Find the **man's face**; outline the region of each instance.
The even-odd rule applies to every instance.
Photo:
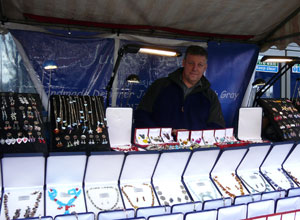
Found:
[[[192,87],[193,86],[200,80],[207,68],[207,60],[205,56],[198,55],[194,55],[188,54],[186,58],[186,59],[183,60],[183,68],[184,66],[183,75],[183,81],[188,88]]]

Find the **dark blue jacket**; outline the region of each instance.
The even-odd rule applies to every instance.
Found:
[[[210,87],[209,81],[203,76],[201,79],[201,85],[195,87],[190,94],[188,94],[185,99],[183,89],[180,85],[180,76],[184,68],[180,68],[167,77],[156,80],[148,89],[141,101],[135,113],[135,128],[154,127],[170,127],[174,129],[184,129],[195,130],[225,128],[225,123],[222,112],[220,103],[216,94]]]

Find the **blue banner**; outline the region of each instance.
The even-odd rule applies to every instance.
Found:
[[[113,64],[114,43],[114,39],[65,37],[56,35],[27,31],[11,30],[12,35],[21,43],[33,67],[44,87],[46,93],[50,92],[51,94],[74,95],[100,95],[105,98],[106,92],[105,88],[111,76]],[[43,63],[49,60],[56,61],[58,68],[54,70],[43,70]]]
[[[259,49],[256,45],[235,43],[215,42],[208,42],[208,52],[209,56],[208,61],[208,67],[206,76],[211,83],[212,87],[218,95],[222,108],[226,123],[226,127],[233,127],[237,124],[238,111],[240,107],[246,90],[256,65]]]

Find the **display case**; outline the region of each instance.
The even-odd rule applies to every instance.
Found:
[[[44,187],[45,163],[45,159],[42,154],[10,154],[12,155],[7,155],[2,159],[3,185],[3,193],[1,209],[1,219],[7,219],[28,218],[33,217],[44,216]]]
[[[221,195],[213,183],[210,177],[210,173],[212,169],[215,164],[220,153],[220,148],[209,149],[200,149],[193,152],[186,168],[183,175],[183,180],[194,202],[195,201],[199,201],[203,202],[207,200],[211,200],[221,198]]]
[[[133,209],[123,209],[125,210],[109,211],[105,211],[99,212],[99,213],[97,217],[98,220],[104,220],[119,219],[119,220],[123,219],[134,218],[135,214],[135,210]]]
[[[83,190],[83,180],[85,169],[87,156],[80,152],[72,152],[67,153],[51,153],[47,159],[46,176],[46,197],[45,201],[46,205],[46,215],[53,216],[65,214],[69,214],[73,212],[79,213],[86,212],[85,202]]]
[[[21,153],[40,152],[47,153],[47,147],[45,135],[45,129],[44,124],[42,120],[42,106],[38,94],[26,93],[0,93],[1,101],[1,114],[2,120],[0,120],[0,130],[1,128],[0,137],[0,152],[5,153]]]
[[[294,145],[294,143],[292,142],[286,142],[282,143],[277,143],[273,145],[269,153],[263,162],[260,168],[261,172],[264,176],[268,183],[276,190],[288,190],[288,189],[297,187],[296,183],[290,177],[282,168],[282,164]]]
[[[186,150],[178,150],[176,151],[166,151],[162,153],[160,157],[153,176],[153,183],[155,190],[157,196],[160,204],[161,205],[171,206],[175,204],[186,203],[191,202],[191,198],[190,198],[186,189],[182,181],[182,175],[185,168],[190,155],[190,151]]]
[[[87,152],[96,151],[110,151],[109,138],[107,128],[107,122],[103,106],[103,98],[99,96],[81,96],[59,95],[52,95],[50,98],[50,110],[51,128],[50,132],[51,136],[50,151],[53,152],[62,152],[83,151]]]
[[[136,209],[142,207],[151,207],[159,205],[151,182],[151,178],[155,168],[159,155],[157,152],[130,152],[126,157],[122,170],[120,178],[120,187],[122,196],[124,203],[125,208],[132,208]]]
[[[96,216],[100,211],[119,210],[124,208],[124,207],[119,187],[118,182],[122,167],[125,156],[123,152],[92,152],[92,155],[88,157],[87,166],[84,181],[85,188],[84,189],[86,201],[87,209],[89,212],[93,212]]]
[[[170,214],[171,212],[171,207],[169,206],[163,206],[165,207],[159,206],[155,206],[157,207],[142,207],[137,209],[136,212],[136,217],[143,217],[147,219],[148,219],[149,216],[154,215],[161,215]]]
[[[300,155],[300,144],[298,143],[297,143],[290,154],[288,156],[284,162],[282,166],[282,167],[284,170],[292,180],[296,183],[299,188],[300,185],[300,171],[299,169],[300,163],[299,159]]]

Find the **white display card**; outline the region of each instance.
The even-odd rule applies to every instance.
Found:
[[[190,159],[183,176],[184,181],[194,201],[203,201],[215,199],[222,197],[211,180],[209,175],[215,163],[220,152],[221,151],[217,148],[213,150],[202,150],[194,151]]]
[[[161,135],[161,129],[159,128],[149,128],[148,137],[150,138],[150,142],[153,144],[162,144],[164,143],[162,138]]]
[[[157,207],[150,207],[142,208],[138,208],[136,211],[136,217],[143,217],[148,218],[149,216],[156,215],[160,215],[167,214],[171,213],[171,207],[169,206],[163,206],[165,207],[159,206],[155,206]]]
[[[262,108],[260,107],[252,107],[250,108],[241,108],[239,109],[238,130],[238,139],[243,140],[253,141],[257,142],[261,142],[261,138],[262,120]]]
[[[175,204],[191,202],[187,192],[181,180],[182,175],[190,154],[190,151],[174,151],[170,152],[163,152],[161,155],[153,176],[153,183],[157,195],[161,205],[170,205],[170,206]]]
[[[165,144],[166,143],[175,143],[175,142],[172,135],[172,128],[161,128],[161,136]]]
[[[6,220],[5,213],[8,213],[9,218],[11,219],[15,216],[24,217],[25,214],[27,217],[32,216],[36,217],[40,215],[44,215],[44,192],[43,192],[45,168],[45,158],[42,156],[19,156],[14,157],[6,157],[2,158],[2,162],[3,182],[4,189],[2,199],[1,213],[0,218]]]
[[[214,145],[216,142],[214,135],[214,130],[203,130],[203,136],[204,144],[207,145]]]
[[[296,185],[293,181],[288,175],[281,167],[282,164],[285,159],[293,146],[293,143],[286,143],[282,144],[278,144],[273,146],[270,152],[263,163],[260,169],[265,178],[273,187],[273,188],[277,190],[294,188],[297,186]]]
[[[85,168],[86,160],[87,159],[86,155],[77,154],[73,154],[69,155],[51,155],[47,158],[46,183],[46,215],[53,216],[65,214],[69,214],[73,212],[79,213],[86,212],[84,196],[84,192],[82,186]]]
[[[300,196],[293,196],[295,197],[290,197],[278,199],[276,203],[276,213],[283,212],[291,211],[295,210],[299,210],[300,208]]]
[[[128,154],[125,160],[120,178],[120,186],[123,199],[126,208],[132,208],[136,209],[140,207],[150,207],[158,205],[154,190],[151,183],[151,177],[154,171],[155,166],[158,160],[159,154],[155,152],[149,153],[134,153]]]
[[[286,191],[284,190],[278,190],[280,191],[275,191],[262,193],[262,195],[261,200],[265,200],[270,199],[276,200],[280,198],[284,198],[286,195]]]
[[[244,204],[248,204],[250,202],[260,201],[261,199],[261,194],[248,194],[250,195],[239,196],[235,197],[234,200],[233,204],[235,205]]]
[[[78,214],[73,212],[72,214],[68,215],[59,215],[54,218],[54,220],[95,220],[95,216],[94,213],[78,213]]]
[[[293,150],[290,154],[285,161],[282,166],[284,169],[293,180],[299,187],[300,185],[300,168],[299,170],[300,164],[300,160],[299,162],[300,154],[300,144],[297,144]]]
[[[274,214],[275,208],[275,200],[271,199],[267,200],[265,200],[253,202],[248,203],[247,216],[247,218],[251,218],[259,216]]]
[[[200,211],[202,210],[202,206],[203,206],[202,202],[191,202],[193,203],[177,204],[172,206],[172,213],[178,213],[176,212],[184,213],[184,214],[189,212],[196,211]]]
[[[123,209],[123,205],[120,193],[118,186],[118,181],[120,173],[122,168],[123,162],[125,155],[122,153],[103,153],[89,156],[86,170],[85,179],[85,192],[86,198],[87,210],[96,214],[101,211],[114,210],[119,209]],[[106,169],[107,166],[110,169]]]
[[[226,131],[226,142],[236,142],[237,141],[235,137],[234,136],[234,129],[232,128],[227,128],[225,129]]]
[[[120,219],[124,219],[133,218],[135,216],[135,212],[134,209],[123,209],[125,210],[108,211],[100,212],[98,215],[98,220],[105,220]]]
[[[210,200],[203,202],[203,210],[217,209],[221,207],[225,207],[233,205],[232,204],[232,199],[230,198],[221,198],[223,199]]]
[[[218,209],[218,220],[241,219],[246,219],[247,213],[247,205],[245,204],[241,204],[243,205],[236,205],[228,207],[223,207]]]
[[[189,137],[190,139],[190,131],[184,130],[180,130],[182,131],[177,131],[177,141],[179,142],[180,146],[185,147],[189,147],[191,144]]]
[[[216,142],[218,143],[222,143],[226,142],[226,129],[216,129],[214,134]]]
[[[295,188],[293,189],[289,189],[288,193],[288,197],[296,196],[300,196],[300,188]]]
[[[107,109],[106,107],[106,112],[107,124],[109,136],[110,146],[114,147],[131,146],[131,142],[132,122],[132,117],[133,109],[131,108],[124,108],[108,107]]]
[[[271,146],[270,144],[266,144],[262,145],[258,145],[250,146],[248,151],[247,153],[240,164],[237,170],[237,174],[251,194],[273,191],[273,189],[261,173],[260,174],[259,168],[261,164],[266,156]]]
[[[201,146],[202,146],[206,145],[204,144],[203,135],[203,131],[201,130],[194,130],[190,131],[190,139],[192,144],[197,144]]]
[[[185,216],[185,220],[200,220],[198,219],[205,220],[216,220],[217,218],[217,210],[209,210],[205,211],[205,210],[203,211],[187,213]]]
[[[184,215],[181,213],[175,213],[171,214],[167,214],[163,215],[151,216],[147,219],[149,220],[182,220],[184,219]]]
[[[135,143],[139,145],[146,146],[150,144],[150,140],[148,136],[148,129],[142,129],[140,128],[135,130]]]
[[[237,175],[236,176],[235,171],[240,162],[247,151],[246,147],[240,149],[224,150],[211,173],[211,177],[220,191],[224,197],[229,197],[234,198],[235,196],[246,195],[248,194],[248,192]]]

